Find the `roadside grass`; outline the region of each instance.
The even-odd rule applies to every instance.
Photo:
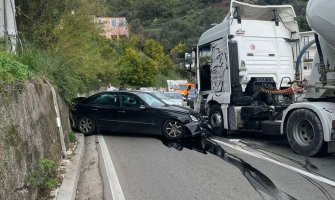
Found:
[[[69,141],[73,143],[77,141],[77,138],[75,134],[73,133],[71,133],[68,135]]]

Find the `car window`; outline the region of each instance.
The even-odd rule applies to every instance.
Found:
[[[134,95],[128,94],[122,94],[121,97],[121,105],[122,107],[131,108],[139,108],[141,104],[141,100]]]
[[[172,99],[182,99],[183,97],[181,94],[177,93],[165,93],[166,96]]]
[[[174,97],[177,99],[182,99],[184,97],[182,95],[178,93],[174,93]]]
[[[164,93],[165,96],[169,98],[171,98],[171,94],[169,93]]]
[[[98,105],[99,103],[99,102],[101,95],[94,95],[96,96],[92,96],[83,101],[85,103],[91,105]]]
[[[194,94],[195,95],[196,94],[196,90],[195,89],[191,89],[189,92],[189,94]]]
[[[120,105],[120,103],[117,95],[115,94],[103,94],[103,96],[102,94],[98,100],[99,105],[108,106],[112,106],[119,107]]]

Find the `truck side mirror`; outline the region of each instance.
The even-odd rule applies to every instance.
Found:
[[[191,71],[192,61],[192,57],[191,53],[185,53],[184,62],[185,62],[184,66],[187,71]]]
[[[241,8],[239,7],[235,7],[234,13],[233,14],[233,18],[236,19],[237,19],[239,25],[240,23],[241,25]]]

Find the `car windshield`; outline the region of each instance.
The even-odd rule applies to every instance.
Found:
[[[137,93],[138,96],[147,104],[152,107],[161,107],[166,105],[165,103],[158,98],[153,95],[145,93]]]
[[[172,99],[182,99],[183,97],[181,94],[177,93],[164,93],[165,96]]]
[[[178,90],[187,90],[187,86],[183,85],[179,85],[177,89]]]
[[[167,97],[161,93],[159,92],[158,92],[154,91],[156,92],[152,92],[150,93],[161,99],[166,99]]]

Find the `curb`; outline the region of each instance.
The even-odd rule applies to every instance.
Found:
[[[59,200],[74,200],[76,196],[77,189],[77,185],[79,180],[81,164],[83,159],[85,145],[84,140],[85,140],[83,134],[78,134],[77,132],[76,136],[78,140],[78,144],[76,150],[75,148],[74,156],[72,157],[70,162],[66,173],[60,188],[56,199]]]

